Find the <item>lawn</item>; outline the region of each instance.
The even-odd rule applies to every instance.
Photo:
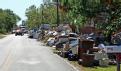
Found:
[[[115,66],[103,67],[92,67],[94,68],[88,67],[83,67],[84,71],[116,71],[117,67],[116,69],[116,64]]]
[[[100,66],[92,67],[83,67],[83,66],[78,64],[78,62],[74,61],[68,61],[73,65],[80,71],[117,71],[117,69],[116,65],[112,65],[111,67],[111,65],[107,67],[98,67]],[[67,59],[66,58],[66,60],[67,60]]]
[[[5,35],[1,34],[0,35],[0,39],[5,37]]]

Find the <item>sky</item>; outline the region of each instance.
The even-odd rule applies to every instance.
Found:
[[[25,20],[26,19],[25,14],[26,8],[30,7],[32,5],[36,5],[37,7],[41,6],[39,5],[42,4],[43,0],[0,0],[0,8],[5,9],[10,9],[19,16],[20,16],[22,20]],[[20,23],[19,21],[18,25]]]

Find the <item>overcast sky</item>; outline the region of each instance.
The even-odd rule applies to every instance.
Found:
[[[25,12],[26,8],[27,8],[32,5],[36,5],[37,7],[41,5],[39,4],[42,4],[43,0],[0,0],[0,8],[5,9],[11,9],[11,10],[15,12],[13,13],[15,13],[21,17],[21,19],[24,19],[22,20],[26,19],[25,14]]]

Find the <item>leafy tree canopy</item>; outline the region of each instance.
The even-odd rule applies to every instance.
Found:
[[[0,33],[7,32],[11,31],[12,28],[14,28],[12,27],[16,25],[19,20],[20,22],[20,17],[14,13],[14,12],[9,9],[4,9],[6,10],[0,9]]]

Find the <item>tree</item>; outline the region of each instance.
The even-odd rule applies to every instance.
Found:
[[[4,9],[6,10],[0,9],[0,33],[4,32],[8,32],[12,30],[10,29],[12,29],[15,24],[16,26],[16,24],[20,19],[20,17],[14,13],[12,13],[14,12],[9,9]]]
[[[92,26],[99,29],[103,29],[104,33],[107,35],[111,33],[113,31],[117,31],[121,28],[120,23],[121,25],[120,19],[121,19],[120,15],[121,17],[121,3],[120,5],[121,1],[119,0],[59,0],[59,14],[61,23],[66,23],[64,22],[78,26],[78,28],[84,27],[85,25]],[[39,25],[41,23],[49,23],[53,25],[57,24],[56,23],[56,5],[52,5],[48,3],[47,4],[43,6],[39,6],[41,7],[39,8],[32,7],[28,9],[26,13],[28,18],[28,20],[27,20],[29,24],[29,25],[33,25],[34,26],[38,24],[36,24],[38,21]],[[35,19],[36,21],[36,23],[31,21]],[[55,4],[57,0],[53,0],[54,2]]]
[[[79,23],[75,25],[78,25],[82,23],[86,24],[85,25],[89,24],[87,25],[92,25],[97,28],[102,29],[106,32],[116,31],[120,28],[119,24],[120,26],[120,20],[121,4],[120,6],[121,1],[119,0],[61,0],[60,2],[62,6],[63,9],[68,12],[68,16],[73,23],[75,19],[77,22],[75,23],[79,22]],[[97,22],[98,20],[97,21],[98,17],[100,21],[101,20],[103,21],[101,22]],[[100,17],[103,16],[102,18],[99,18]],[[105,20],[102,20],[103,18]]]
[[[44,4],[39,7],[37,9],[36,6],[33,5],[31,6],[27,9],[26,9],[27,23],[28,27],[31,28],[37,27],[42,24],[45,23],[47,24],[48,23],[52,25],[55,25],[56,23],[56,6],[52,4]]]
[[[35,5],[30,6],[27,10],[26,8],[26,15],[28,19],[27,20],[27,24],[29,28],[32,28],[37,27],[40,23],[39,19],[40,21],[40,17],[38,11],[38,10]]]

